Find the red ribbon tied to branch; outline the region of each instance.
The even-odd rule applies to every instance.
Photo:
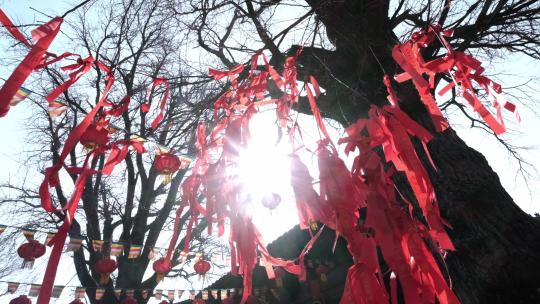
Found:
[[[141,111],[146,114],[150,109],[151,99],[151,95],[156,87],[163,84],[165,86],[165,90],[162,96],[159,106],[159,112],[155,119],[151,122],[151,129],[156,129],[159,124],[164,118],[164,112],[165,108],[169,95],[169,81],[165,78],[162,77],[154,79],[151,86],[147,88],[147,94],[150,98],[148,102],[141,105]]]
[[[56,17],[44,24],[36,28],[32,32],[33,45],[28,42],[24,36],[13,24],[4,12],[0,9],[0,22],[12,35],[15,38],[30,48],[29,52],[6,81],[0,90],[0,117],[5,116],[9,110],[11,100],[22,85],[29,76],[39,65],[43,63],[48,55],[47,50],[59,32],[61,23],[64,20],[60,17]]]

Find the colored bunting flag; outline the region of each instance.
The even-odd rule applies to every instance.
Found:
[[[174,301],[175,297],[175,290],[168,290],[168,297],[167,297],[169,301]]]
[[[7,227],[6,225],[0,225],[0,234],[2,234],[5,230]]]
[[[111,248],[110,255],[113,256],[118,256],[122,255],[123,249],[124,249],[124,245],[122,243],[114,242],[111,244]]]
[[[32,91],[29,90],[23,87],[20,87],[20,88],[13,97],[10,102],[10,106],[15,106],[20,102],[27,98]]]
[[[49,105],[48,112],[50,116],[50,117],[54,118],[59,116],[63,114],[67,109],[67,107],[64,103],[57,100],[54,101],[50,102],[49,101]]]
[[[184,290],[178,290],[178,298],[180,299],[182,296],[184,292]]]
[[[101,300],[105,292],[105,289],[103,288],[97,288],[96,290],[96,294],[95,296],[96,300]]]
[[[103,246],[104,242],[103,240],[92,240],[92,246],[94,251],[97,252],[101,252],[103,250]]]
[[[66,249],[68,251],[78,251],[82,244],[83,240],[84,239],[80,236],[76,237],[71,237]]]
[[[120,297],[122,293],[122,289],[120,288],[115,288],[114,290],[114,294],[117,299],[120,299]]]
[[[203,291],[202,292],[202,299],[204,300],[208,300],[208,292],[209,291],[205,290]]]
[[[195,291],[193,290],[188,291],[190,292],[190,297],[189,295],[190,300],[194,300],[196,295]]]
[[[11,293],[15,293],[17,290],[20,284],[21,283],[15,282],[8,282],[8,292]]]
[[[154,296],[156,300],[161,300],[162,296],[162,290],[156,289],[154,292]]]
[[[30,241],[34,239],[35,232],[34,230],[24,229],[23,228],[22,232],[25,237],[28,241]]]
[[[75,298],[77,299],[81,299],[85,297],[86,289],[85,287],[77,287],[75,291]]]
[[[142,248],[142,246],[138,245],[133,245],[133,243],[130,247],[128,257],[128,259],[133,259],[138,258],[141,252]]]
[[[213,289],[212,291],[211,289],[211,294],[214,299],[218,299],[218,291],[217,289]]]
[[[53,298],[59,298],[64,288],[64,286],[60,286],[56,285],[55,287],[54,285],[51,296]]]
[[[31,284],[30,290],[28,294],[29,297],[37,297],[39,293],[41,286],[42,285],[36,284]]]

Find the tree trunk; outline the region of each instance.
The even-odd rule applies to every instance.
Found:
[[[514,202],[502,186],[498,177],[482,154],[467,146],[451,128],[442,133],[438,133],[428,146],[438,171],[431,173],[442,215],[453,227],[448,232],[454,243],[457,251],[448,253],[446,260],[454,289],[462,303],[540,303],[540,221],[523,212]],[[302,67],[299,73],[315,75],[327,92],[321,100],[321,112],[339,121],[345,126],[365,116],[370,105],[385,103],[387,94],[382,80],[385,73],[392,75],[399,71],[391,56],[391,50],[398,40],[393,33],[387,15],[386,1],[327,1],[307,0],[326,27],[327,33],[336,46],[335,52],[307,48],[298,60]],[[428,114],[411,84],[396,86],[402,109],[429,130],[433,130]]]

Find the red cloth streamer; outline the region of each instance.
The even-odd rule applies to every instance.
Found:
[[[89,176],[97,172],[87,167],[89,157],[95,153],[88,154],[83,167],[71,172],[79,175],[76,181],[74,193],[66,205],[60,209],[55,208],[52,204],[49,187],[53,187],[60,186],[60,182],[57,174],[64,164],[65,159],[76,145],[81,136],[92,123],[97,113],[106,103],[106,98],[114,82],[112,75],[108,75],[106,79],[107,83],[100,99],[94,107],[86,116],[79,125],[75,127],[69,135],[65,143],[59,158],[55,164],[45,170],[45,177],[40,187],[39,192],[41,200],[41,204],[45,211],[52,213],[59,211],[63,211],[65,215],[62,226],[50,241],[48,245],[53,247],[49,260],[38,299],[37,304],[47,304],[50,299],[58,265],[64,244],[81,197],[83,192],[86,181]]]
[[[147,95],[151,96],[150,95],[156,87],[163,84],[165,86],[165,90],[162,96],[159,106],[159,112],[155,119],[151,123],[151,129],[156,129],[161,121],[164,119],[164,112],[165,108],[169,95],[169,82],[165,77],[155,78],[152,84],[147,90]],[[150,110],[151,99],[149,101],[141,106],[141,112],[146,113]]]
[[[52,42],[58,34],[63,19],[59,17],[54,18],[46,24],[40,26],[32,31],[32,37],[36,44],[30,45],[29,43],[13,24],[1,9],[0,12],[0,21],[15,38],[31,48],[29,52],[6,81],[0,90],[0,117],[5,116],[9,110],[11,100],[22,85],[29,76],[40,64],[44,62],[46,56],[46,52]]]

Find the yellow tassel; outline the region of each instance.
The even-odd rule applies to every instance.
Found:
[[[171,183],[172,179],[172,174],[170,173],[167,173],[163,174],[163,185],[167,185]]]

